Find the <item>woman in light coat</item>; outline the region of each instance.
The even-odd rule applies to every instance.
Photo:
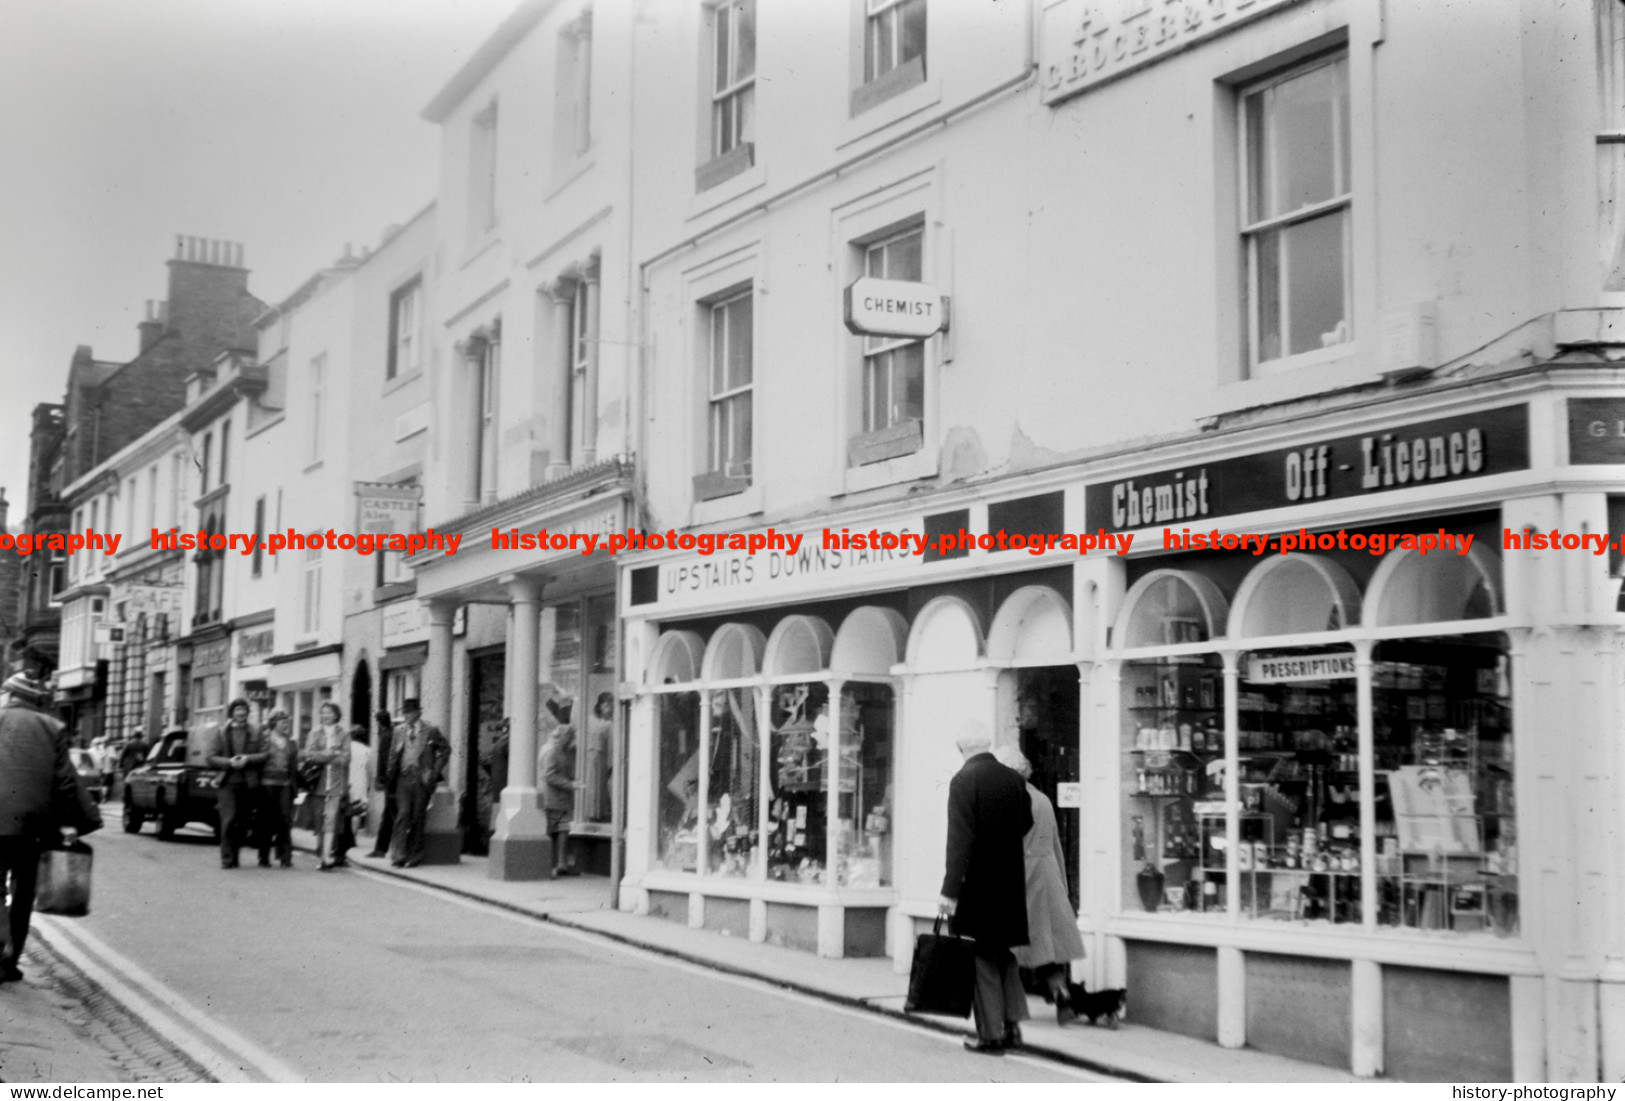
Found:
[[[341,820],[347,801],[351,752],[350,734],[341,724],[342,712],[337,704],[330,701],[322,703],[320,710],[321,724],[311,733],[310,744],[302,754],[303,760],[321,763],[324,767],[315,795],[320,815],[318,826],[319,870],[325,871],[345,863],[337,845],[343,826]]]
[[[1033,825],[1024,838],[1028,943],[1012,949],[1019,966],[1032,970],[1044,980],[1056,1007],[1058,1023],[1064,1025],[1075,1018],[1068,987],[1071,960],[1084,958],[1085,951],[1069,896],[1065,867],[1066,860],[1053,807],[1048,798],[1030,783],[1026,784],[1032,807]],[[1032,770],[1029,762],[1016,746],[1006,745],[994,751],[997,759],[1029,781]]]

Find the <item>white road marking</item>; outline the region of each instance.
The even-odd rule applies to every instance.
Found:
[[[792,1002],[842,1014],[869,1024],[879,1023],[917,1037],[929,1037],[958,1048],[965,1037],[915,1025],[887,1014],[861,1010],[776,985],[773,981],[720,971],[598,934],[445,891],[401,877],[388,875],[352,865],[350,873],[432,897],[479,913],[504,918],[513,922],[681,971],[779,997]],[[1119,1079],[1057,1061],[1016,1053],[1003,1058],[1086,1081],[1115,1082]]]
[[[304,1075],[281,1059],[192,1005],[181,995],[81,927],[48,915],[35,915],[33,928],[60,954],[156,1032],[202,1066],[220,1082],[304,1082]]]

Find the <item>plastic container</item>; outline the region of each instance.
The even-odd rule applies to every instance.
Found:
[[[42,852],[39,863],[35,910],[43,913],[67,916],[83,916],[89,913],[91,889],[93,854],[92,848],[81,840],[68,846]]]

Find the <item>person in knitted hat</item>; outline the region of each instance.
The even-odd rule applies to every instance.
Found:
[[[0,685],[0,811],[0,919],[0,983],[19,980],[23,977],[18,963],[29,932],[41,849],[54,825],[53,808],[79,799],[77,776],[69,754],[69,740],[63,725],[42,711],[50,703],[50,688],[20,672]],[[9,913],[4,912],[8,885],[11,900]]]

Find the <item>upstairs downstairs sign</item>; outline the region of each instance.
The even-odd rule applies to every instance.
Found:
[[[1149,473],[1085,487],[1085,527],[1113,532],[1173,524],[1187,525],[1221,517],[1331,499],[1356,497],[1445,481],[1459,481],[1529,468],[1528,406],[1520,404],[1265,452]]]
[[[1298,0],[1061,0],[1046,7],[1042,16],[1041,65],[1042,81],[1041,102],[1052,105],[1237,28],[1261,16],[1292,5]]]

